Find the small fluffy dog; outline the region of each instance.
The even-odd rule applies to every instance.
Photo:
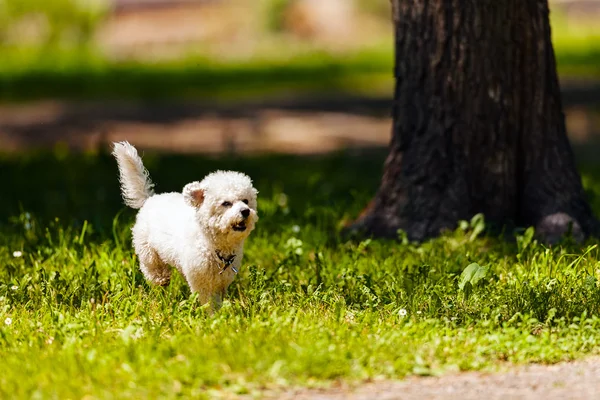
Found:
[[[172,265],[184,275],[192,292],[197,292],[202,305],[209,302],[216,308],[220,306],[227,289],[241,266],[244,242],[257,223],[257,192],[248,176],[239,172],[219,171],[209,174],[200,182],[196,181],[185,185],[181,193],[154,194],[151,180],[135,148],[127,142],[114,143],[113,153],[118,164],[122,194],[125,204],[139,210],[132,230],[134,247],[143,273],[150,282],[160,285],[169,285]]]

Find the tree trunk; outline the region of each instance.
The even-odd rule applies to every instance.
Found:
[[[598,225],[585,199],[581,181],[567,137],[551,38],[547,0],[392,0],[393,19],[395,24],[396,76],[392,139],[379,192],[351,229],[378,236],[396,236],[398,229],[403,229],[411,239],[420,240],[437,235],[444,229],[453,229],[458,221],[483,212],[487,221],[497,226],[533,226],[547,241],[554,242],[570,228],[577,240],[597,231]]]

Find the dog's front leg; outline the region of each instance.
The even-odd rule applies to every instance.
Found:
[[[192,293],[197,293],[201,306],[211,302],[212,298],[212,290],[210,290],[210,286],[208,286],[205,279],[202,279],[202,276],[191,274],[183,273],[188,283],[190,289]]]
[[[198,289],[191,288],[192,293],[197,294],[201,307],[206,309],[207,312],[212,316],[221,306],[222,301],[220,300],[220,296],[216,295],[209,291],[205,289],[201,289],[197,290]]]
[[[225,288],[225,290],[221,290],[216,292],[212,294],[211,299],[211,307],[213,311],[218,311],[222,306],[223,300],[225,296],[226,290]]]

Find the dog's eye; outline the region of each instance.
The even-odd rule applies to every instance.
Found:
[[[232,205],[232,203],[228,201],[226,201],[222,203],[222,206],[227,207],[231,207]]]
[[[242,200],[244,202],[242,203],[248,204],[248,200],[246,199]]]

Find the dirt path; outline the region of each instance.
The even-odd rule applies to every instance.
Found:
[[[502,399],[529,400],[585,400],[600,399],[600,357],[587,360],[553,365],[532,365],[512,368],[508,372],[496,373],[463,373],[455,375],[447,375],[439,378],[423,377],[412,377],[402,381],[387,381],[364,384],[354,388],[340,387],[322,390],[310,390],[302,389],[281,393],[269,393],[264,395],[267,398],[308,400],[339,400],[343,399],[360,400],[380,399],[385,400],[436,400],[440,399],[449,400],[498,400]]]

